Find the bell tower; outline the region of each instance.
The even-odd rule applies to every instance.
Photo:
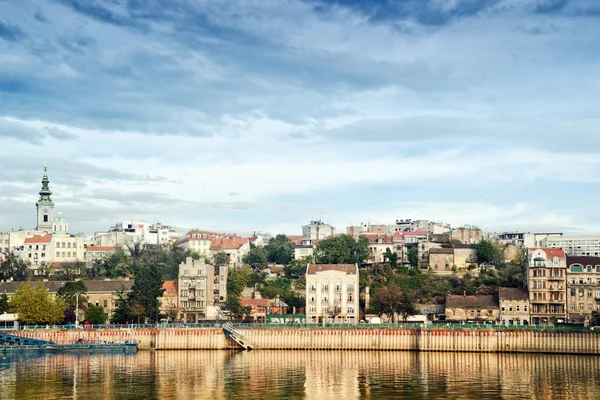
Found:
[[[44,161],[44,172],[42,180],[42,188],[39,194],[40,196],[36,204],[37,214],[37,225],[36,230],[41,231],[45,231],[52,234],[53,222],[53,214],[54,204],[51,199],[52,193],[49,188],[49,179],[47,173],[47,163]]]

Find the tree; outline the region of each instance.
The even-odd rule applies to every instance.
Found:
[[[116,291],[116,307],[111,318],[111,322],[116,323],[125,323],[133,320],[134,316],[129,307],[129,302],[128,293],[123,290]]]
[[[401,315],[404,321],[406,321],[408,317],[414,315],[418,313],[418,311],[412,298],[407,292],[403,292],[400,301],[396,310],[397,313]]]
[[[295,243],[291,240],[284,234],[279,234],[275,237],[270,239],[268,244],[265,246],[265,250],[267,253],[268,261],[278,264],[286,265],[293,259],[295,250]]]
[[[146,266],[139,270],[131,291],[128,295],[129,307],[137,316],[144,316],[150,321],[157,321],[159,316],[159,311],[160,303],[158,298],[165,292],[162,286],[164,281],[161,274],[155,266]]]
[[[384,258],[389,264],[391,268],[396,269],[397,267],[398,255],[397,253],[390,250],[390,248],[386,248],[386,250],[384,254]]]
[[[8,312],[9,308],[9,301],[8,297],[6,293],[2,293],[4,294],[0,295],[0,314],[2,314]]]
[[[338,236],[323,240],[318,242],[315,251],[315,258],[317,263],[328,264],[361,264],[368,258],[370,253],[369,248],[369,242],[367,238],[362,236],[356,239],[349,235],[342,234]]]
[[[408,250],[407,255],[408,261],[413,268],[417,268],[419,263],[418,251],[416,247],[413,246]]]
[[[476,252],[478,260],[482,262],[488,263],[494,261],[496,249],[494,243],[488,240],[482,239],[476,246]]]
[[[21,284],[9,300],[9,311],[19,314],[19,321],[25,325],[36,324],[54,324],[62,322],[64,318],[64,305],[58,296],[54,298],[49,294],[43,283],[26,281]]]
[[[20,257],[11,252],[9,253],[7,258],[4,262],[0,263],[0,280],[8,280],[12,279],[17,281],[21,281],[26,279],[29,274],[29,263],[25,261]]]
[[[232,297],[239,298],[244,290],[251,283],[252,271],[248,265],[244,265],[238,268],[234,268],[229,271],[227,282],[227,296]]]
[[[230,261],[230,255],[225,252],[221,250],[218,251],[212,254],[210,262],[215,268],[215,273],[217,273],[218,269],[221,267],[229,265]]]
[[[307,265],[312,262],[312,258],[310,256],[306,256],[299,259],[295,259],[291,260],[289,264],[284,267],[284,273],[286,278],[295,279],[299,278],[304,277],[306,273]]]
[[[88,289],[82,281],[75,281],[73,282],[67,282],[60,288],[56,291],[56,295],[60,297],[66,309],[70,311],[67,317],[67,322],[75,322],[75,309],[77,305],[77,295],[79,295],[79,311],[85,311],[87,307],[88,299],[86,295]],[[68,317],[72,315],[73,319]]]
[[[90,305],[85,313],[85,320],[92,324],[102,324],[106,322],[107,316],[105,312],[103,307],[101,306]]]
[[[223,308],[224,310],[228,311],[233,319],[240,319],[245,316],[249,316],[252,312],[252,306],[242,306],[238,297],[229,297],[229,295]]]
[[[268,263],[268,254],[266,248],[254,246],[249,251],[243,258],[243,262],[249,265],[254,269],[263,269],[267,267]]]
[[[402,293],[397,285],[391,283],[386,286],[379,288],[374,294],[370,305],[371,311],[379,315],[386,314],[392,316],[396,313],[402,300]]]

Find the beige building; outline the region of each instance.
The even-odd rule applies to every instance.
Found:
[[[525,326],[529,325],[530,318],[529,315],[529,296],[527,290],[520,288],[506,288],[502,287],[498,289],[500,309],[500,319],[499,323],[506,326]]]
[[[159,309],[161,314],[166,321],[170,321],[178,318],[180,314],[179,313],[179,309],[178,298],[179,294],[178,287],[178,280],[168,280],[163,283],[162,288],[164,290],[163,294],[159,300],[160,304]]]
[[[573,323],[590,323],[593,317],[597,317],[600,311],[600,257],[576,256],[566,256],[567,268],[567,304],[568,322]]]
[[[463,244],[476,244],[483,239],[483,235],[481,229],[474,227],[461,227],[452,230],[451,238],[454,242],[456,240]]]
[[[452,249],[454,253],[454,264],[458,270],[465,270],[471,265],[478,265],[477,253],[475,245],[454,245]]]
[[[306,272],[306,319],[308,323],[343,323],[356,324],[359,320],[359,267],[355,264],[308,264]]]
[[[313,244],[318,241],[324,239],[333,235],[335,230],[334,226],[327,224],[320,220],[316,221],[312,221],[307,225],[302,226],[302,231],[303,241],[306,244]]]
[[[243,238],[234,236],[232,237],[226,237],[215,239],[211,242],[210,255],[211,255],[217,252],[222,251],[229,255],[229,266],[234,267],[239,266],[243,263],[243,259],[250,250],[249,238]]]
[[[499,313],[498,298],[494,295],[481,295],[477,296],[455,295],[446,295],[446,320],[454,322],[482,322],[495,324],[498,320]]]
[[[453,272],[454,262],[454,249],[450,248],[430,248],[429,251],[429,269],[435,273],[450,274]]]
[[[365,234],[359,235],[366,237],[369,241],[370,256],[368,261],[372,263],[381,263],[385,261],[385,254],[388,249],[395,254],[397,252],[393,240],[393,236],[389,236],[376,233],[371,233],[369,234]],[[400,260],[400,254],[399,257]]]
[[[227,281],[228,267],[222,267],[215,269],[214,265],[206,264],[204,258],[197,260],[188,257],[184,263],[180,264],[179,269],[178,296],[179,314],[179,318],[188,323],[196,323],[199,321],[216,319],[218,314],[218,309],[221,303],[225,302],[227,294],[226,287]]]
[[[88,264],[95,260],[106,256],[115,252],[119,248],[108,246],[88,246],[85,250],[85,257]]]
[[[547,248],[531,248],[527,251],[525,272],[526,278],[525,280],[527,289],[529,292],[531,324],[542,325],[565,322],[566,320],[566,257],[564,252],[559,249]]]

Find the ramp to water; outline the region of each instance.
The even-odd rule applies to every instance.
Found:
[[[257,347],[249,341],[242,335],[234,329],[230,323],[223,324],[223,330],[226,335],[243,349],[249,351],[254,349]]]
[[[19,336],[11,335],[4,333],[0,333],[0,343],[8,343],[12,345],[16,344],[29,345],[40,345],[51,344],[52,342],[41,340],[28,338]]]

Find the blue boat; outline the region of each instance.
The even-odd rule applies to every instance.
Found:
[[[53,342],[0,333],[0,353],[29,352],[34,351],[56,353],[72,352],[95,353],[99,352],[118,353],[134,353],[138,351],[138,345],[133,341],[117,342],[95,341],[85,341],[80,339],[71,344],[57,344]]]

